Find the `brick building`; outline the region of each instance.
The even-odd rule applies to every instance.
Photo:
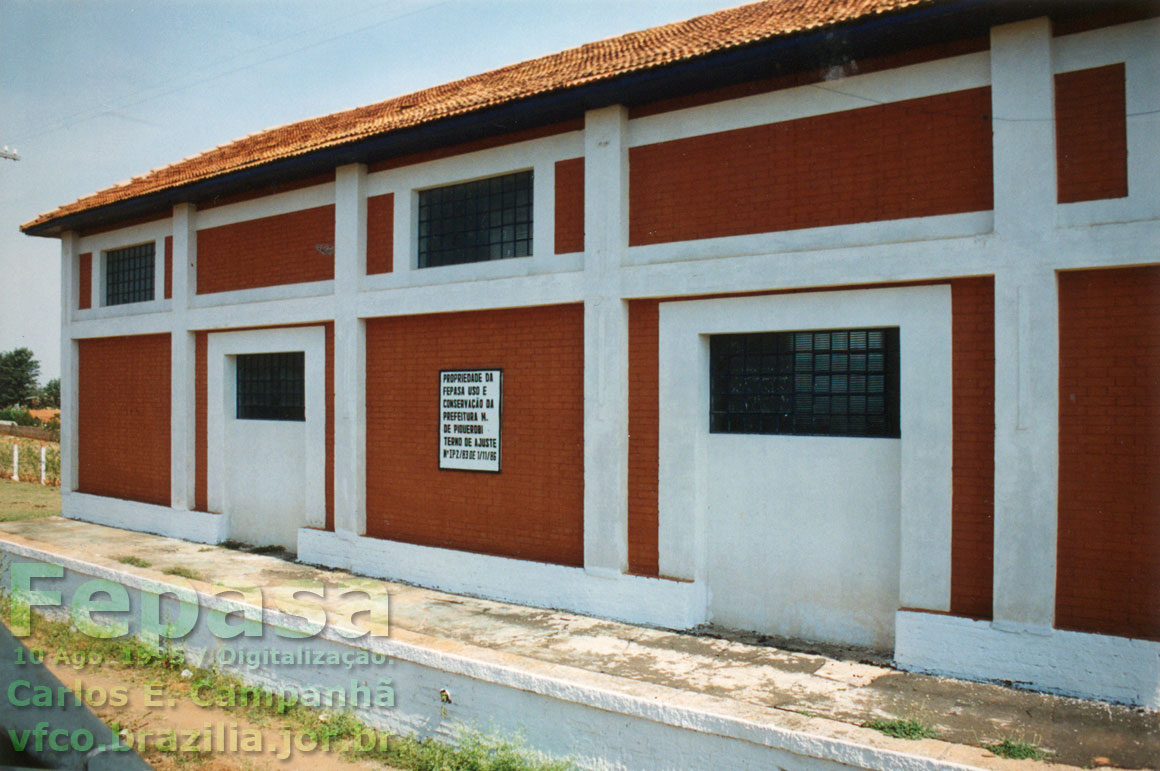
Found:
[[[1160,68],[1156,3],[990,3],[905,0],[811,3],[771,0],[581,47],[388,101],[250,136],[61,207],[22,226],[27,234],[62,239],[63,501],[65,516],[196,540],[283,544],[307,561],[458,591],[681,629],[703,624],[892,649],[900,665],[1160,707]]]

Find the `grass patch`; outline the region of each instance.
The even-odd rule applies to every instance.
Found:
[[[176,567],[165,568],[162,572],[167,575],[171,575],[181,577],[192,580],[203,580],[202,575],[196,571],[182,566],[174,566]]]
[[[1021,760],[1025,759],[1044,760],[1047,755],[1044,751],[1028,743],[1005,738],[1000,742],[992,744],[985,744],[981,746],[996,755],[1004,758]]]
[[[141,558],[134,555],[125,555],[116,558],[119,563],[141,568],[147,568],[151,567],[151,563]]]
[[[863,727],[870,728],[890,736],[903,739],[916,740],[931,738],[937,738],[937,733],[933,728],[915,720],[894,719],[890,720],[876,719],[862,723]]]
[[[393,767],[410,771],[570,771],[576,767],[571,761],[552,759],[526,747],[521,741],[492,737],[473,730],[460,730],[457,734],[457,744],[453,746],[436,740],[393,736],[372,750],[357,750],[347,754],[352,759],[368,759],[388,764]]]
[[[10,474],[10,454],[9,456],[7,474],[0,478],[0,522],[31,520],[60,515],[61,506],[60,491],[58,487],[44,486],[37,483],[13,481],[7,478]]]

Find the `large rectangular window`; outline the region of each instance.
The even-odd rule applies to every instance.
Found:
[[[105,253],[105,305],[109,306],[154,300],[154,271],[155,245],[151,242],[145,244],[112,250]]]
[[[799,331],[714,335],[710,341],[710,432],[877,437],[899,437],[899,330],[892,328]]]
[[[304,421],[304,352],[269,353],[237,355],[236,360],[236,419]]]
[[[530,170],[496,177],[420,191],[418,215],[418,268],[424,268],[528,256],[532,254],[532,207],[533,175]]]

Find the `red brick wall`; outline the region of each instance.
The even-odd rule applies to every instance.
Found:
[[[172,296],[173,258],[173,240],[172,236],[166,236],[164,242],[164,258],[165,262],[164,269],[164,298],[169,300]]]
[[[201,230],[197,234],[197,294],[334,279],[334,255],[320,252],[318,247],[329,247],[333,253],[334,240],[334,204]]]
[[[78,490],[84,493],[170,506],[170,397],[171,347],[169,334],[152,335],[89,339],[79,340],[78,403]]]
[[[979,618],[992,618],[994,475],[994,291],[991,277],[952,280],[952,370],[953,420],[951,614]]]
[[[1059,203],[1122,197],[1128,195],[1125,82],[1124,64],[1120,63],[1101,67],[1055,75],[1055,93],[1058,193]]]
[[[1160,472],[1160,265],[1129,269],[1064,272],[1059,274],[1060,352],[1059,501],[1056,603],[1057,628],[1160,640]]]
[[[92,306],[91,289],[92,285],[92,252],[79,254],[79,264],[78,309],[90,309]]]
[[[208,331],[197,331],[195,337],[195,508],[200,511],[208,511],[208,414],[207,410],[208,376]],[[325,485],[326,529],[333,530],[334,508],[334,322],[322,322],[325,332],[325,352],[326,358],[325,391],[326,418],[325,425]],[[285,325],[290,326],[315,326],[311,325]]]
[[[992,157],[989,87],[952,93],[630,148],[630,245],[638,245],[992,209]]]
[[[655,300],[634,300],[629,302],[628,378],[629,382],[628,409],[629,413],[628,500],[628,551],[629,573],[658,576],[658,531],[659,385],[658,378],[659,302]]]
[[[383,195],[367,197],[367,274],[390,273],[393,269],[393,193]]]
[[[399,541],[574,566],[583,565],[583,348],[583,305],[567,305],[370,319],[367,323],[367,488],[367,535]],[[502,437],[502,472],[496,473],[438,470],[438,374],[441,369],[503,368]]]
[[[575,158],[556,162],[555,169],[555,253],[560,254],[584,251],[584,158]]]

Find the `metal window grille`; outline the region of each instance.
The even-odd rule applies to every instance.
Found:
[[[418,267],[424,268],[528,256],[532,254],[532,207],[533,175],[530,170],[496,177],[420,191],[418,219]]]
[[[105,304],[109,306],[154,300],[154,270],[155,248],[154,242],[108,251],[105,256]]]
[[[270,353],[238,355],[236,359],[236,415],[237,419],[304,421],[304,352]]]
[[[899,437],[899,330],[895,328],[803,331],[716,335],[710,339],[710,433],[731,433],[881,437]]]

